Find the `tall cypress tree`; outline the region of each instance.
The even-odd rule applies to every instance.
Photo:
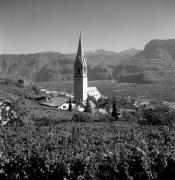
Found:
[[[72,106],[71,97],[69,100],[69,110],[71,113],[72,109]]]
[[[114,98],[113,103],[112,115],[111,113],[112,117],[114,117],[116,121],[117,119],[118,121],[118,114],[116,104],[116,98]]]
[[[91,113],[92,111],[91,106],[89,100],[89,98],[87,98],[86,106],[85,107],[84,112],[88,112]]]

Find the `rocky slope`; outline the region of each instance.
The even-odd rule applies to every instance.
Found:
[[[162,81],[171,82],[175,82],[175,39],[171,39],[169,40],[153,40],[147,43],[143,51],[140,51],[135,49],[131,49],[124,51],[118,53],[101,49],[97,50],[93,52],[86,52],[85,54],[88,66],[88,74],[89,80],[103,80],[112,79],[117,80],[120,82],[147,83],[158,82]],[[42,82],[55,82],[68,81],[72,80],[74,59],[75,59],[75,54],[65,54],[54,52],[43,52],[45,53],[40,53],[24,55],[0,55],[0,76],[5,77],[22,78],[29,81]]]
[[[120,65],[118,64],[116,65],[113,77],[120,80],[122,82],[143,82],[141,83],[148,82],[158,82],[162,81],[175,82],[175,39],[171,39],[169,40],[153,40],[146,44],[144,50],[139,53],[131,58],[129,58],[123,61]]]
[[[40,53],[24,55],[23,54],[19,55],[0,55],[0,77],[22,78],[28,81],[45,82],[56,81],[60,82],[61,81],[68,81],[72,80],[73,72],[73,67],[75,56],[75,54],[63,54],[55,52],[43,52],[45,53]],[[111,65],[115,64],[121,61],[134,55],[140,51],[133,49],[129,50],[130,54],[123,52],[117,53],[104,50],[98,50],[94,52],[87,52],[85,56],[88,64],[89,80],[95,80],[112,79],[113,68],[111,68]]]

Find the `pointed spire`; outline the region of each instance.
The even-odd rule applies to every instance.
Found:
[[[79,57],[83,62],[83,57],[84,57],[82,45],[81,35],[82,31],[80,31],[80,34],[78,48],[77,57]]]

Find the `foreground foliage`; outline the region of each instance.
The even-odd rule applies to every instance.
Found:
[[[117,179],[121,180],[128,179],[134,179],[138,180],[143,179],[163,179],[173,177],[175,177],[175,160],[174,156],[175,142],[175,131],[167,132],[167,127],[157,126],[154,127],[151,135],[148,126],[125,122],[95,123],[85,123],[75,122],[71,123],[65,122],[66,123],[54,124],[44,124],[40,125],[31,124],[27,124],[23,126],[7,126],[0,129],[0,179],[72,179]]]
[[[152,125],[165,125],[170,127],[171,128],[175,122],[175,113],[174,109],[171,108],[167,105],[161,102],[157,101],[153,101],[149,106],[142,109],[141,116],[141,120],[139,120],[139,123],[143,124]],[[150,106],[152,107],[149,107]]]
[[[173,112],[163,106],[156,106],[155,110],[143,111],[142,124],[136,120],[131,122],[131,116],[128,116],[128,121],[126,118],[121,121],[116,121],[108,115],[104,116],[97,114],[86,113],[64,112],[52,109],[38,107],[33,103],[31,108],[27,108],[29,102],[19,98],[14,104],[16,115],[24,123],[21,125],[14,123],[8,125],[0,128],[0,179],[55,179],[74,180],[79,179],[94,180],[115,180],[127,180],[131,179],[138,180],[159,180],[175,178],[175,130],[173,126],[174,119]]]

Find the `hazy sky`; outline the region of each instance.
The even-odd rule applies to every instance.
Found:
[[[133,47],[143,49],[145,44],[152,39],[164,39],[175,38],[175,0],[0,0],[0,53],[29,53],[45,51],[59,51],[64,53],[77,51],[79,32],[83,30],[83,45],[85,51],[99,49],[101,48],[113,51],[119,51]]]

